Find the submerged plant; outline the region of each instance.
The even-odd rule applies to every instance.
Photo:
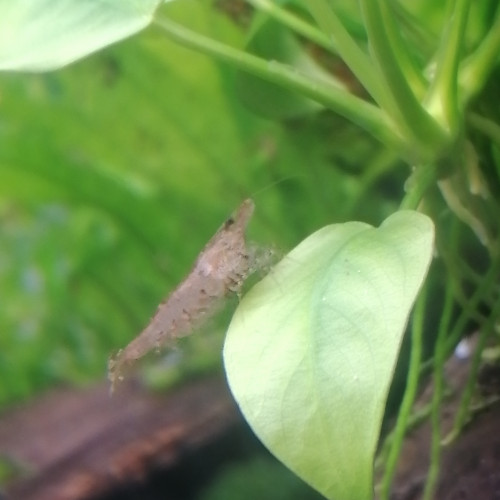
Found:
[[[446,3],[367,0],[356,2],[250,0],[253,14],[245,50],[188,27],[195,15],[217,17],[208,2],[170,2],[160,9],[157,1],[141,3],[109,0],[90,5],[76,0],[28,1],[0,6],[0,18],[17,36],[0,46],[0,68],[10,70],[51,70],[144,28],[149,22],[169,39],[230,64],[237,70],[235,82],[243,101],[257,112],[281,120],[314,115],[324,108],[349,121],[381,144],[383,150],[408,165],[400,206],[376,227],[355,221],[329,225],[307,237],[244,296],[231,322],[224,349],[224,359],[230,387],[246,418],[267,447],[294,471],[329,499],[364,500],[373,497],[373,468],[390,387],[407,325],[412,339],[406,384],[380,490],[382,497],[388,498],[391,480],[415,396],[425,348],[431,348],[430,361],[436,388],[431,407],[433,429],[431,471],[424,495],[431,498],[438,470],[442,436],[438,422],[443,395],[443,366],[472,320],[481,330],[480,347],[493,337],[500,308],[498,289],[499,252],[500,116],[491,102],[498,96],[495,79],[500,51],[500,15],[497,2],[462,0]],[[201,287],[191,296],[192,273],[159,311],[152,327],[118,358],[117,367],[160,341],[173,323],[190,325],[194,310],[198,311]],[[245,203],[236,219],[236,245],[243,247],[236,268],[226,268],[213,296],[217,298],[233,286],[224,279],[235,270],[238,276],[247,272],[243,231],[251,211]],[[360,181],[368,192],[382,172],[399,178],[393,163],[358,165]],[[473,382],[467,384],[451,437],[458,435],[468,415]],[[444,298],[438,321],[428,333],[423,326],[436,296]],[[433,253],[445,270],[437,279],[428,270]],[[468,258],[470,248],[482,257],[479,266]],[[227,228],[223,227],[212,242],[217,247]],[[56,13],[60,30],[53,34],[52,23]],[[479,365],[479,353],[470,377],[473,381]],[[193,272],[205,261],[202,252]],[[189,307],[168,304],[178,299]]]

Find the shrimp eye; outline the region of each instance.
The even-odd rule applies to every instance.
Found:
[[[224,225],[224,226],[226,229],[233,225],[235,223],[235,219],[231,217],[228,219],[227,219]]]

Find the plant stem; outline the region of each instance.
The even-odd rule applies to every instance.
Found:
[[[414,400],[417,392],[422,352],[422,343],[423,329],[427,291],[427,287],[424,287],[421,292],[416,304],[412,319],[411,350],[407,383],[394,431],[393,432],[393,439],[386,463],[386,467],[381,484],[381,500],[388,500],[392,481],[401,449],[407,426]]]
[[[402,127],[405,134],[412,139],[423,153],[427,152],[429,156],[435,156],[449,140],[444,130],[440,127],[419,102],[410,87],[400,65],[393,46],[387,32],[384,18],[392,16],[391,12],[383,8],[383,0],[360,0],[364,15],[365,23],[369,39],[371,51],[379,69],[383,76],[383,81],[387,85],[397,107],[388,110],[395,121]]]
[[[436,119],[449,130],[452,135],[456,135],[461,125],[460,107],[458,101],[458,70],[471,0],[457,0],[450,4],[451,10],[448,16],[450,22],[445,32],[439,52],[436,74],[427,99],[428,108]]]
[[[488,137],[494,142],[496,146],[500,148],[500,125],[495,122],[476,113],[470,112],[467,117],[468,120],[472,126],[481,132]],[[500,31],[500,25],[499,28]]]
[[[431,500],[439,473],[441,448],[441,406],[444,396],[444,365],[446,361],[446,355],[445,342],[449,327],[453,310],[454,298],[454,293],[452,284],[448,282],[446,287],[445,296],[445,300],[440,322],[435,348],[433,382],[432,409],[431,414],[432,436],[431,442],[430,465],[423,495],[423,500]]]
[[[384,28],[389,45],[393,49],[395,58],[403,76],[408,83],[410,89],[414,95],[423,98],[427,90],[427,82],[419,68],[417,66],[407,47],[407,42],[403,37],[401,33],[401,27],[399,23],[399,19],[396,19],[397,11],[404,12],[404,8],[397,3],[398,7],[396,10],[396,2],[385,2],[379,4]]]
[[[432,165],[426,164],[415,166],[414,171],[405,184],[406,193],[399,207],[400,210],[407,209],[416,210],[419,204],[426,192],[435,181],[435,171]]]
[[[326,35],[331,38],[331,46],[336,49],[344,61],[359,81],[376,102],[386,111],[394,109],[394,103],[383,83],[379,73],[366,53],[361,50],[355,41],[348,32],[329,4],[326,0],[310,0],[308,3],[308,8],[318,24]]]
[[[438,255],[440,255],[447,272],[447,283],[453,287],[455,300],[462,310],[466,308],[470,298],[465,290],[467,288],[474,287],[478,287],[483,279],[482,276],[471,275],[473,272],[464,261],[460,259],[456,252],[459,247],[458,238],[456,237],[459,221],[456,217],[452,221],[452,230],[449,235],[442,237],[438,234],[436,238],[436,246]],[[485,319],[477,309],[469,310],[468,320],[472,320],[478,324],[482,324]],[[481,300],[487,304],[493,300],[484,296]]]
[[[460,69],[459,76],[459,80],[462,90],[462,101],[466,103],[482,89],[487,79],[494,68],[500,52],[500,10],[496,19],[486,36],[477,49],[464,63]]]
[[[484,278],[476,289],[458,318],[446,342],[446,356],[449,356],[464,333],[463,330],[473,311],[475,311],[481,300],[489,294],[491,289],[495,284],[500,270],[500,258],[497,259],[490,268]]]
[[[476,387],[477,379],[477,375],[480,366],[481,356],[488,338],[492,332],[500,314],[500,302],[499,300],[491,312],[490,316],[483,326],[479,338],[473,357],[471,366],[467,381],[459,407],[454,421],[453,428],[443,441],[445,445],[453,441],[460,433],[469,415],[469,407],[472,396]]]
[[[314,26],[300,18],[300,17],[283,8],[277,3],[266,0],[246,0],[257,9],[265,12],[285,26],[302,36],[327,50],[332,51],[332,41]]]
[[[400,27],[400,32],[405,33],[405,37],[412,46],[419,48],[419,52],[428,59],[433,55],[438,42],[437,36],[413,14],[399,1],[391,1],[390,4],[396,19],[396,25]]]
[[[373,105],[355,96],[324,81],[315,80],[299,72],[294,68],[285,64],[274,61],[267,61],[251,54],[244,52],[192,31],[166,18],[161,18],[154,21],[170,39],[187,47],[229,63],[242,70],[281,86],[288,90],[296,91],[345,117],[366,130],[386,145],[399,151],[404,155],[410,155],[410,146],[395,132],[391,123],[385,113]]]

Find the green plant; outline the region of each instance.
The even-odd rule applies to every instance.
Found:
[[[378,164],[358,165],[363,187],[357,193],[357,203],[363,203],[378,178],[389,173],[399,181],[399,159],[409,166],[399,209],[384,220],[378,229],[358,221],[327,226],[305,239],[244,297],[231,322],[224,350],[225,365],[232,391],[253,428],[270,450],[327,498],[370,499],[373,488],[373,466],[388,394],[407,322],[418,292],[424,286],[410,321],[412,347],[406,391],[402,401],[381,487],[382,496],[387,497],[395,463],[414,400],[425,349],[430,346],[436,389],[432,403],[433,457],[426,494],[430,498],[438,469],[441,436],[439,429],[443,366],[471,320],[481,327],[480,345],[484,345],[495,329],[500,305],[497,280],[499,265],[498,217],[500,121],[496,107],[491,105],[498,91],[495,80],[500,44],[500,15],[495,1],[478,3],[462,0],[447,3],[361,0],[357,3],[322,0],[272,2],[267,0],[249,1],[255,10],[246,51],[234,45],[228,35],[196,23],[197,15],[211,21],[217,18],[208,2],[171,2],[154,14],[159,2],[143,4],[122,1],[118,10],[111,0],[90,11],[76,0],[59,2],[71,20],[53,44],[27,47],[20,28],[17,43],[4,44],[0,53],[0,68],[19,70],[53,69],[142,28],[150,21],[169,39],[236,67],[235,85],[247,105],[274,118],[289,119],[317,114],[322,108],[335,112],[376,139],[388,156]],[[48,29],[53,2],[32,2],[19,23],[27,32],[34,17],[42,39],[49,42]],[[441,293],[445,298],[438,325],[424,334],[424,323],[433,297]],[[468,383],[452,434],[458,434],[466,418],[473,385]],[[438,278],[426,277],[434,246],[434,226],[436,236],[435,247],[444,270]],[[13,20],[22,9],[3,3],[4,19]],[[111,12],[120,29],[110,30],[107,20]],[[65,51],[59,54],[53,50],[64,42]],[[461,308],[456,318],[451,314],[457,304]],[[470,254],[482,256],[479,266]],[[124,13],[123,23],[113,14]],[[141,234],[152,245],[155,239]]]

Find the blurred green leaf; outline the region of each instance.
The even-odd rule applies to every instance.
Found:
[[[377,229],[359,221],[327,226],[308,237],[285,257],[272,271],[245,296],[234,315],[227,334],[224,350],[225,367],[231,389],[245,417],[264,444],[291,469],[329,499],[364,500],[372,497],[373,461],[388,392],[408,317],[417,293],[426,275],[433,249],[433,224],[429,218],[416,212],[402,211],[392,215]]]
[[[31,71],[43,71],[59,68],[137,32],[147,26],[151,21],[153,15],[161,0],[103,0],[95,1],[67,0],[0,0],[0,70]]]

